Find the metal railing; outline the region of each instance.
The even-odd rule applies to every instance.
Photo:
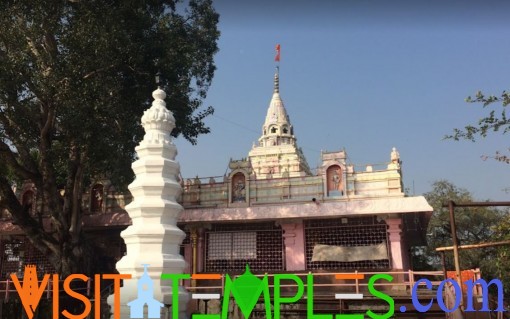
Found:
[[[18,293],[12,280],[8,279],[0,282],[0,294],[6,303],[12,296],[18,297]],[[92,278],[88,278],[90,279],[80,287],[73,287],[72,290],[77,292],[84,293],[88,296],[92,296],[92,289],[93,285],[92,282]],[[52,299],[53,295],[54,282],[50,279],[47,283],[45,290],[42,296],[48,299]],[[64,280],[59,280],[58,286],[59,288],[63,287]],[[23,282],[21,278],[19,282],[23,288]],[[42,281],[38,281],[38,286],[42,285]],[[103,291],[106,289],[108,288],[104,288]]]
[[[388,292],[394,291],[396,295],[409,295],[418,279],[428,278],[436,289],[444,279],[444,273],[441,271],[410,271],[369,272],[369,271],[360,272],[356,271],[347,274],[363,276],[365,279],[345,279],[339,280],[335,279],[336,275],[343,272],[328,272],[326,273],[312,272],[292,273],[301,279],[304,284],[306,284],[306,277],[312,273],[314,280],[314,288],[326,288],[330,289],[337,288],[336,292],[348,291],[358,293],[368,291],[368,279],[374,275],[383,273],[393,276],[394,281],[390,282],[379,281],[374,283],[374,287],[383,287],[390,288]],[[200,293],[215,292],[223,295],[226,275],[221,275],[221,279],[214,281],[208,281],[207,284],[199,284],[200,281],[195,281],[187,280],[182,283],[186,289],[193,293]],[[269,288],[274,288],[274,278],[277,274],[253,274],[259,278],[268,277]],[[285,283],[280,285],[281,288],[297,288],[296,284]],[[242,275],[240,274],[230,275],[232,280]],[[435,294],[435,290],[430,292]],[[420,292],[425,293],[425,290]]]

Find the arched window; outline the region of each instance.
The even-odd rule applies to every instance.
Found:
[[[271,133],[276,133],[277,131],[276,127],[272,127],[271,129]]]

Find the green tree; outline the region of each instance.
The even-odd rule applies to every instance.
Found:
[[[427,242],[428,246],[422,250],[423,254],[418,257],[425,261],[425,267],[422,263],[422,268],[442,269],[441,256],[434,250],[438,247],[453,246],[450,227],[449,209],[441,206],[451,200],[458,203],[466,203],[474,201],[472,194],[465,189],[458,187],[446,180],[441,180],[433,183],[431,191],[423,194],[434,210],[428,229]],[[460,245],[475,244],[486,242],[492,242],[509,234],[504,230],[509,218],[508,213],[494,208],[486,207],[455,207],[455,214],[458,240]],[[484,279],[501,278],[502,271],[507,268],[510,260],[508,256],[501,255],[500,248],[485,248],[465,250],[459,250],[460,264],[462,269],[480,268]],[[446,252],[446,269],[454,270],[453,252]]]
[[[495,274],[497,278],[500,278],[504,284],[505,294],[507,297],[510,293],[510,245],[504,245],[496,248],[496,257],[494,265],[496,272]],[[495,228],[495,235],[492,241],[506,241],[510,240],[510,214],[507,209],[505,218],[498,223]]]
[[[82,1],[76,0],[6,0],[0,2],[0,94],[0,207],[10,210],[14,221],[63,276],[73,273],[94,273],[111,272],[112,263],[104,263],[104,253],[87,240],[81,228],[81,195],[89,177],[101,175],[109,177],[119,187],[126,186],[133,178],[130,166],[134,156],[134,149],[143,134],[139,121],[144,109],[149,107],[151,91],[155,88],[154,76],[159,69],[163,75],[162,87],[167,93],[167,103],[175,115],[177,127],[173,134],[181,134],[193,144],[198,136],[210,132],[202,120],[214,110],[210,107],[200,110],[215,70],[213,57],[216,52],[219,33],[217,29],[218,17],[210,0],[190,0],[184,4],[169,0],[135,0],[131,1],[99,0]],[[32,180],[36,185],[40,202],[39,213],[50,218],[53,226],[51,233],[44,229],[40,219],[32,217],[16,198],[11,186],[14,180]]]
[[[449,209],[441,207],[450,200],[459,203],[466,203],[474,201],[473,197],[469,191],[458,187],[448,181],[441,180],[433,183],[431,191],[424,194],[425,198],[434,209],[434,212],[429,224],[427,238],[429,251],[430,261],[434,267],[438,269],[442,268],[439,256],[435,251],[436,247],[449,246],[453,246],[450,227]],[[502,216],[501,212],[495,209],[479,207],[474,208],[464,207],[457,207],[455,210],[455,217],[457,229],[457,234],[460,245],[473,244],[490,241],[495,232],[494,227],[502,220]],[[491,265],[487,261],[487,249],[462,251],[460,255],[462,269],[478,268],[486,264]],[[446,265],[448,269],[454,269],[453,254],[447,252]]]

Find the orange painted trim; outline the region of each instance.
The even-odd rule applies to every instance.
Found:
[[[221,279],[221,274],[192,274],[191,277],[191,279],[197,279],[195,280],[204,279]]]
[[[336,274],[335,277],[337,279],[364,279],[365,277],[365,275],[363,274],[356,274],[352,273],[350,274]]]

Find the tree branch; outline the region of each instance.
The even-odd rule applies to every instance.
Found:
[[[97,69],[88,73],[82,77],[84,78],[82,79],[88,79],[88,78],[93,76],[99,73],[106,71],[115,67],[115,66],[116,65],[112,64],[108,66],[103,68]]]
[[[41,177],[39,173],[37,165],[31,156],[27,143],[21,139],[19,132],[23,132],[22,128],[3,112],[0,112],[0,123],[2,123],[7,134],[10,138],[9,141],[15,146],[19,156],[21,160],[21,164],[15,157],[14,153],[11,149],[5,142],[1,141],[0,148],[0,152],[2,151],[11,153],[10,156],[17,160],[13,163],[11,158],[9,161],[16,170],[20,170],[32,175],[30,178],[35,182]],[[22,107],[19,105],[18,109]]]
[[[18,160],[10,148],[7,144],[0,140],[0,162],[4,162],[8,167],[10,167],[15,174],[24,179],[29,179],[33,181],[39,180],[41,176],[36,172],[31,171],[26,169],[23,165],[19,164]]]

